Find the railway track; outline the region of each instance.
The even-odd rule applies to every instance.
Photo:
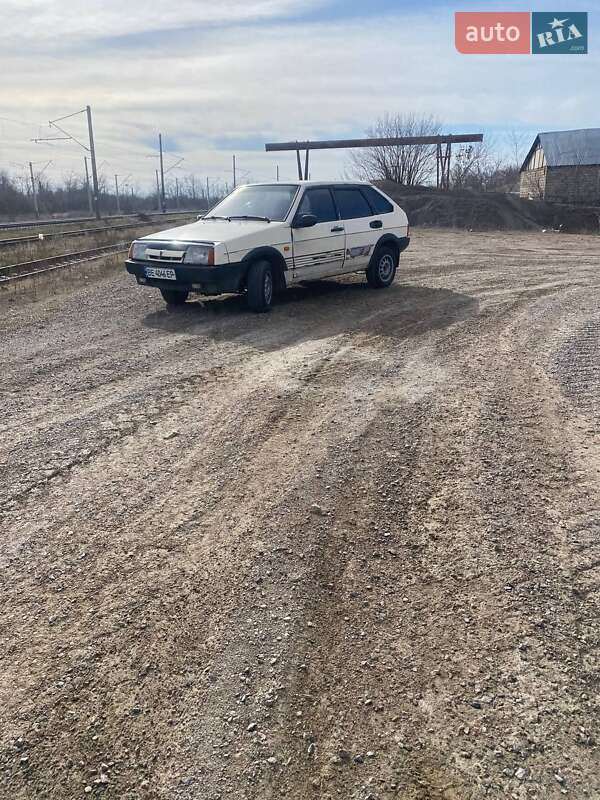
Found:
[[[0,286],[30,278],[40,274],[47,273],[94,260],[113,253],[124,252],[129,248],[130,242],[126,241],[87,250],[73,252],[6,266],[0,268]]]
[[[50,226],[76,224],[97,221],[96,217],[69,218],[61,220],[41,220],[18,222],[4,223],[0,223],[0,230],[15,230]],[[153,217],[159,217],[188,216],[198,214],[202,211],[171,211],[164,214],[161,212],[143,212],[144,216]],[[139,213],[135,214],[127,214],[106,216],[102,220],[121,219],[134,219],[139,217]]]
[[[44,242],[54,239],[79,236],[131,229],[146,226],[153,226],[157,224],[157,220],[154,219],[149,221],[143,221],[133,222],[121,225],[109,226],[105,227],[87,228],[61,232],[51,232],[42,234]],[[40,241],[40,234],[35,235],[15,237],[14,238],[0,239],[0,249],[30,243],[35,243]],[[164,222],[171,222],[175,221],[171,215],[164,218]]]

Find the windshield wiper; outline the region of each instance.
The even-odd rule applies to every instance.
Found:
[[[210,216],[205,216],[201,218],[204,220],[222,220],[231,221],[230,217],[224,216],[218,216],[212,215]]]
[[[233,215],[228,218],[231,222],[231,220],[253,220],[264,221],[270,224],[271,220],[265,216],[251,215]]]

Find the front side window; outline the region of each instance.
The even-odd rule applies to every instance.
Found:
[[[306,191],[300,204],[298,211],[298,215],[307,214],[314,215],[319,223],[335,221],[338,219],[337,213],[330,190],[326,188],[314,188]]]
[[[298,189],[297,185],[275,184],[271,185],[251,186],[241,186],[210,211],[207,217],[218,216],[228,218],[265,218],[271,221],[282,221],[286,219]]]
[[[360,189],[349,188],[347,189],[334,189],[335,198],[340,214],[341,220],[346,220],[373,216],[371,209]]]

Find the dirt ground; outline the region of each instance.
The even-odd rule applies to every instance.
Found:
[[[290,798],[297,800],[448,800],[600,798],[598,672],[600,621],[600,237],[517,233],[486,234],[416,230],[393,288],[376,292],[355,277],[292,290],[265,316],[249,314],[238,298],[217,298],[168,312],[156,291],[141,289],[121,272],[46,300],[7,302],[0,307],[2,362],[0,393],[0,798],[191,800]]]

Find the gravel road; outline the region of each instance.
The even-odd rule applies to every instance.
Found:
[[[600,798],[598,672],[600,621],[600,237],[547,234],[486,234],[417,230],[393,288],[374,292],[357,277],[292,290],[265,316],[249,314],[237,298],[217,298],[168,312],[157,293],[139,288],[121,271],[37,302],[1,300],[0,469],[0,798],[13,799],[209,800],[283,798],[298,800],[448,800]]]

